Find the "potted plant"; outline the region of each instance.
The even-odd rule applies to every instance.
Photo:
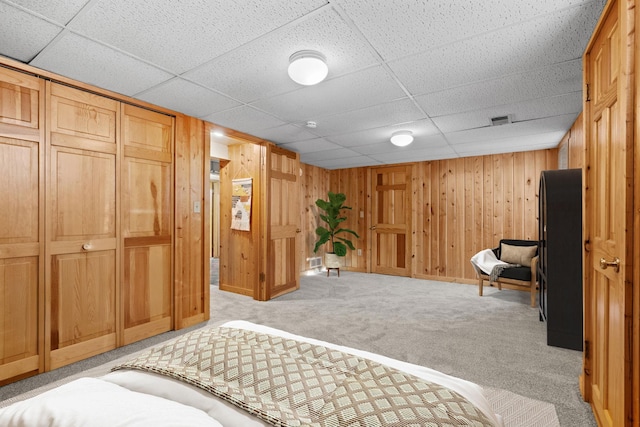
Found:
[[[325,254],[325,266],[328,268],[340,268],[340,261],[338,257],[343,257],[347,254],[347,249],[355,250],[353,243],[348,239],[339,235],[350,234],[359,239],[359,235],[354,231],[346,228],[340,228],[340,224],[348,218],[340,215],[343,210],[351,210],[352,208],[344,205],[346,198],[345,193],[335,193],[328,191],[328,200],[321,199],[317,199],[315,203],[318,207],[324,213],[320,213],[320,218],[327,226],[317,226],[316,231],[318,238],[314,248],[315,254],[321,246],[327,242],[331,243],[330,251]]]

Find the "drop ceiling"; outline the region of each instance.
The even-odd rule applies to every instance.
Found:
[[[582,109],[582,55],[606,0],[184,0],[0,0],[0,55],[259,137],[301,154],[301,162],[331,169],[482,155],[556,147]],[[325,55],[330,70],[326,80],[315,86],[300,86],[287,77],[288,59],[294,52],[314,49]],[[388,138],[397,130],[411,130],[416,140],[406,148],[393,147]],[[491,118],[509,115],[511,123],[492,127]],[[306,126],[308,120],[318,123],[314,129]]]

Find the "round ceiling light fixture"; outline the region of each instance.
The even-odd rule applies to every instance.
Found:
[[[405,130],[400,130],[402,131],[397,131],[392,134],[390,139],[391,143],[397,146],[402,147],[409,145],[414,139],[411,131]]]
[[[299,84],[308,86],[317,84],[324,80],[328,73],[328,68],[324,55],[316,51],[308,50],[302,50],[291,55],[289,61],[288,74],[292,80]]]

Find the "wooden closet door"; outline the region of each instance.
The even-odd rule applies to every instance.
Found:
[[[298,179],[300,168],[298,154],[269,145],[267,149],[267,181],[269,186],[266,199],[269,213],[267,227],[268,242],[266,262],[267,266],[267,274],[266,287],[255,293],[260,300],[268,300],[277,296],[299,289],[298,250],[299,244],[298,240],[300,231],[299,218],[299,192]]]
[[[50,111],[48,122],[47,139],[48,172],[46,250],[47,315],[46,330],[47,350],[46,365],[49,370],[116,348],[117,273],[117,214],[116,191],[118,170],[116,162],[118,149],[117,136],[119,105],[116,101],[54,83],[47,83],[47,92]]]
[[[585,337],[586,343],[583,379],[585,398],[590,401],[600,426],[630,426],[631,414],[631,350],[632,270],[633,188],[632,181],[633,133],[628,124],[633,121],[632,87],[633,71],[629,67],[629,58],[633,51],[633,25],[629,25],[627,2],[619,0],[610,4],[585,57],[585,77],[589,95],[585,107],[586,136],[588,155],[586,204],[588,248],[586,262],[585,315]]]
[[[373,273],[387,274],[401,276],[410,276],[411,268],[411,205],[410,201],[411,187],[411,166],[379,167],[372,169],[372,224],[371,228],[372,256],[371,264]]]
[[[0,374],[0,385],[7,379],[29,373],[43,372],[44,366],[44,321],[44,192],[42,174],[44,154],[44,81],[29,75],[0,68],[0,168],[2,175],[0,182],[0,279]]]
[[[121,197],[122,202],[123,282],[122,302],[123,310],[123,345],[173,329],[172,246],[172,186],[173,117],[129,105],[123,105],[122,124],[123,155]]]

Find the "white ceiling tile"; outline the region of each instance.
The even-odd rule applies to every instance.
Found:
[[[357,157],[361,155],[361,154],[352,150],[344,148],[340,148],[336,149],[332,149],[320,151],[314,151],[309,153],[305,153],[305,160],[313,161],[328,160],[338,159],[352,157]]]
[[[177,77],[136,95],[135,97],[157,105],[161,104],[166,107],[183,113],[189,115],[197,117],[203,113],[209,114],[240,106],[241,104],[229,98]]]
[[[205,120],[222,126],[258,136],[257,133],[262,130],[272,128],[286,124],[285,122],[266,113],[247,106],[240,107],[201,117]]]
[[[576,60],[532,70],[524,73],[504,76],[488,81],[478,82],[463,86],[423,95],[416,97],[416,101],[422,106],[429,116],[433,117],[452,114],[481,109],[528,100],[581,91],[582,87],[582,72],[581,59]]]
[[[0,16],[2,16],[2,20],[0,24],[0,54],[24,62],[28,63],[49,43],[61,32],[61,28],[4,3],[0,3]]]
[[[395,146],[393,151],[389,151],[385,153],[375,154],[369,156],[386,164],[434,160],[448,158],[455,158],[459,156],[448,146],[444,145],[420,150],[404,150],[401,148]]]
[[[565,132],[575,121],[577,114],[567,114],[569,115],[556,116],[533,120],[496,126],[490,126],[468,130],[446,133],[445,136],[450,143],[455,145],[469,143],[477,143],[499,139],[509,138],[526,137],[538,134],[547,134],[550,132]]]
[[[194,0],[189,2],[187,7],[177,7],[174,0],[111,0],[95,2],[92,8],[69,25],[73,30],[97,39],[166,68],[176,73],[181,73],[206,62],[212,58],[242,45],[326,4],[326,0],[292,0],[284,2],[273,0],[222,1]]]
[[[542,149],[555,148],[566,132],[561,131],[552,132],[521,137],[513,137],[484,141],[476,140],[473,142],[455,145],[455,151],[462,156],[483,155],[499,153],[514,152]]]
[[[392,133],[399,130],[407,130],[411,131],[416,139],[429,135],[432,135],[439,132],[431,121],[427,119],[409,123],[404,125],[392,126],[384,126],[356,132],[350,132],[342,134],[334,134],[330,136],[330,140],[346,147],[354,147],[376,143],[382,141],[388,141]]]
[[[283,147],[292,151],[297,152],[311,153],[319,151],[337,150],[343,148],[332,142],[326,140],[322,138],[316,138],[304,141],[282,144]]]
[[[39,0],[10,0],[15,4],[19,5],[35,13],[52,20],[60,24],[65,25],[76,15],[89,0],[49,0],[45,1]]]
[[[354,73],[322,82],[318,85],[306,87],[287,93],[252,103],[255,107],[270,111],[287,121],[295,121],[320,120],[323,115],[332,114],[354,110],[404,97],[404,93],[382,66],[377,66]]]
[[[345,158],[326,160],[321,160],[310,162],[303,160],[301,155],[301,162],[305,163],[326,169],[332,170],[339,169],[359,167],[374,166],[384,164],[384,163],[366,156],[362,156]]]
[[[441,90],[480,81],[493,79],[497,76],[516,73],[548,65],[581,58],[591,31],[597,21],[599,14],[598,8],[570,8],[552,16],[485,34],[476,38],[467,39],[389,63],[390,67],[411,93],[417,95]]]
[[[274,95],[302,88],[288,77],[287,70],[290,55],[301,50],[316,50],[322,53],[326,58],[329,69],[328,80],[352,71],[376,64],[376,60],[365,43],[332,9],[328,8],[296,24],[274,32],[244,45],[184,74],[187,78],[224,93],[232,93],[237,99],[248,103]]]
[[[51,45],[33,61],[32,65],[106,89],[130,96],[172,77],[163,71],[89,40],[71,33],[65,33],[55,44]]]
[[[414,151],[417,153],[421,153],[427,150],[432,150],[437,151],[441,150],[450,151],[446,140],[441,134],[417,137],[416,137],[412,143],[404,147],[398,147],[392,144],[389,139],[382,142],[353,147],[351,149],[362,154],[369,155],[377,155],[387,153],[393,153],[397,151]]]
[[[395,101],[381,104],[370,107],[344,113],[336,114],[318,120],[318,127],[314,132],[323,136],[336,135],[386,126],[395,128],[399,127],[403,124],[409,125],[414,122],[424,120],[425,116],[423,112],[419,110],[411,100],[406,98]]]
[[[540,0],[514,3],[503,0],[468,1],[460,3],[449,0],[337,0],[337,2],[373,44],[386,61],[446,44],[531,19],[542,14],[556,13],[564,8],[575,5],[581,5],[586,8],[591,3],[584,0]]]
[[[286,144],[298,141],[307,141],[318,137],[311,131],[304,127],[296,125],[288,124],[289,125],[284,125],[267,129],[260,130],[255,133],[256,136],[271,141],[277,140],[279,144]]]
[[[567,94],[530,100],[517,103],[497,106],[484,109],[442,116],[434,117],[433,122],[444,133],[489,126],[491,125],[491,118],[511,115],[514,122],[526,121],[555,116],[570,116],[575,118],[582,109],[582,92],[576,92]]]

